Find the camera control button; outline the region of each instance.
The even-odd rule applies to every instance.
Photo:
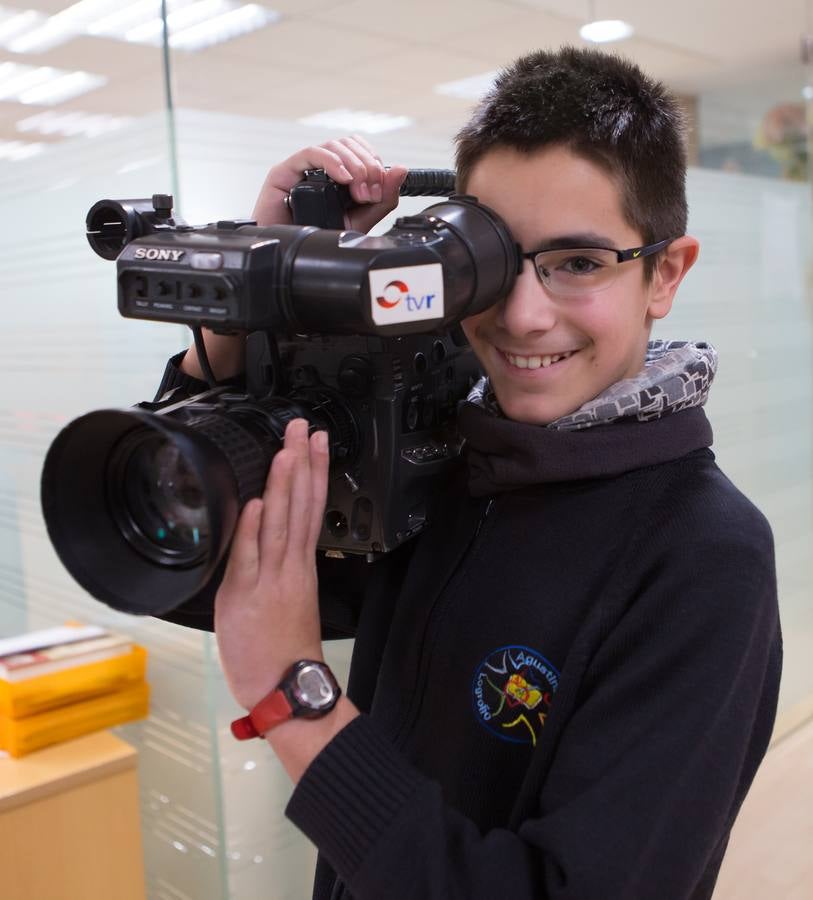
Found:
[[[220,270],[223,266],[223,254],[215,252],[197,252],[192,255],[190,262],[191,268],[199,270]]]

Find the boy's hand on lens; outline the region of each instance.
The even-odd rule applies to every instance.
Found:
[[[352,198],[357,205],[346,213],[346,227],[365,233],[398,205],[399,190],[408,170],[403,165],[385,169],[381,158],[366,140],[357,134],[303,149],[269,170],[252,216],[260,226],[279,224],[291,224],[291,214],[285,202],[288,192],[301,180],[306,169],[322,168],[337,183],[348,186]]]
[[[262,499],[253,499],[244,507],[236,528],[225,574],[215,599],[215,629],[222,665],[234,698],[248,710],[276,686],[289,665],[300,658],[322,659],[315,553],[327,495],[329,457],[326,432],[320,431],[308,437],[308,423],[302,418],[288,424],[283,447],[274,457]]]

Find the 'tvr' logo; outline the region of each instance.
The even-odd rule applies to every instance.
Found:
[[[402,300],[406,302],[407,310],[411,312],[424,309],[431,310],[431,304],[436,294],[427,294],[417,297],[409,293],[409,288],[405,282],[398,280],[393,280],[386,285],[381,296],[376,297],[377,304],[385,309],[394,309]]]

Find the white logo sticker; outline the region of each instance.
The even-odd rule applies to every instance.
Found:
[[[441,263],[373,270],[369,273],[372,319],[376,325],[386,325],[424,320],[441,319],[444,315],[443,276]]]

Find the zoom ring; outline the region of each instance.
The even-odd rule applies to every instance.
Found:
[[[218,447],[226,458],[233,472],[238,488],[240,509],[252,498],[262,495],[269,467],[269,461],[265,452],[254,436],[246,429],[230,418],[220,415],[208,415],[195,419],[193,428]]]

